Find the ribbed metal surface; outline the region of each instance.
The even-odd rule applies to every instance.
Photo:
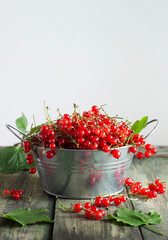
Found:
[[[37,167],[43,186],[44,190],[48,193],[52,195],[59,196],[66,198],[85,199],[91,198],[99,194],[109,194],[121,192],[123,188],[125,177],[126,172],[130,166],[134,154],[129,151],[129,146],[118,148],[121,152],[121,156],[119,159],[115,159],[110,153],[104,153],[103,151],[93,150],[78,150],[58,149],[56,155],[51,159],[47,159],[43,152],[43,148],[38,147],[36,148],[37,158]]]

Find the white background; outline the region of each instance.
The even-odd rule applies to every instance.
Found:
[[[63,113],[73,113],[73,103],[79,104],[81,110],[88,110],[93,105],[107,104],[106,111],[111,115],[127,116],[130,121],[134,121],[148,114],[149,119],[158,118],[160,123],[157,129],[149,139],[150,143],[157,145],[168,145],[168,99],[167,95],[168,91],[168,0],[161,0],[115,0],[66,0],[62,1],[54,0],[49,1],[39,0],[10,0],[0,1],[0,145],[10,145],[19,141],[5,127],[6,122],[15,125],[15,120],[23,111],[28,119],[30,125],[35,114],[37,124],[46,121],[43,109],[43,101],[46,100],[47,104],[51,109],[51,116],[55,119],[57,115],[56,109],[59,107]]]

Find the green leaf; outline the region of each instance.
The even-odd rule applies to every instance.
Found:
[[[17,128],[24,133],[26,133],[26,131],[28,123],[27,119],[23,113],[22,112],[22,116],[20,118],[16,119],[15,123],[16,123]]]
[[[21,147],[9,146],[11,147],[5,147],[7,148],[0,149],[0,172],[2,173],[9,174],[16,173],[24,169],[30,169],[30,168],[35,166],[34,162],[32,165],[28,165],[26,161],[26,154]]]
[[[35,127],[30,126],[32,127],[31,128],[29,132],[26,136],[28,136],[39,132],[41,127],[42,126],[45,124],[40,124],[42,125],[39,125]]]
[[[48,211],[47,209],[43,208],[31,210],[30,208],[26,209],[19,209],[11,211],[6,214],[1,214],[0,217],[1,217],[12,220],[16,222],[17,222],[23,226],[29,225],[30,224],[34,224],[40,222],[44,222],[53,223],[54,221],[50,219],[47,215],[43,214],[43,213]]]
[[[115,216],[111,214],[107,216],[110,219],[114,219],[118,222],[122,222],[126,224],[128,224],[132,226],[140,226],[142,225],[155,232],[156,233],[161,235],[164,236],[164,234],[156,229],[150,226],[149,224],[157,224],[161,222],[162,222],[162,218],[160,216],[157,212],[153,210],[147,214],[145,214],[141,211],[133,210],[131,210],[127,208],[121,208],[117,211],[116,212],[116,216]]]
[[[121,222],[134,226],[139,226],[141,225],[150,223],[151,224],[156,224],[162,222],[162,219],[158,213],[153,210],[147,214],[145,214],[141,211],[133,210],[131,210],[127,208],[120,208],[116,213],[117,216],[113,216],[111,213],[108,217],[108,218],[115,219],[119,222]]]
[[[134,134],[136,134],[140,133],[142,129],[143,129],[148,125],[146,124],[148,120],[148,116],[143,117],[141,120],[138,120],[132,125],[131,130],[135,131],[134,132]]]

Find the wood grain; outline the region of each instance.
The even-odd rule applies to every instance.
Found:
[[[52,219],[55,205],[55,198],[50,196],[43,192],[38,173],[34,175],[29,175],[28,172],[23,171],[23,172],[16,174],[4,175],[6,174],[0,174],[0,212],[5,213],[12,210],[20,208],[29,208],[33,209],[38,208],[45,208],[50,211],[46,214]],[[12,221],[7,220],[0,218],[0,239],[5,240],[14,240],[18,239],[19,240],[24,239],[43,240],[51,239],[52,235],[52,224],[45,223],[41,223],[33,225],[30,225],[26,227],[20,227],[20,225]],[[18,190],[20,189],[23,191],[24,195],[31,196],[32,200],[30,202],[27,198],[23,198],[18,200],[14,200],[9,196],[4,196],[2,193],[5,188],[10,190],[14,189]]]
[[[161,158],[152,158],[148,159],[144,159],[140,160],[134,159],[133,163],[131,167],[128,175],[136,181],[140,181],[143,185],[144,187],[148,187],[145,183],[145,182],[149,183],[154,182],[158,177],[162,181],[167,183],[168,181],[168,158],[163,157]],[[159,194],[157,198],[153,199],[150,200],[146,202],[143,200],[136,201],[133,203],[134,207],[134,209],[143,211],[143,212],[147,213],[152,210],[154,210],[158,212],[161,216],[163,218],[163,222],[153,227],[162,232],[167,236],[168,236],[168,227],[167,229],[168,223],[168,193],[166,190],[165,194]],[[142,234],[144,240],[154,240],[165,239],[166,237],[165,238],[154,233],[153,233],[145,228],[146,227],[141,227]]]

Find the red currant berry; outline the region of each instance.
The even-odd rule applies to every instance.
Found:
[[[102,217],[102,212],[98,211],[97,210],[94,214],[94,216],[96,220],[100,220],[103,216]]]
[[[166,187],[164,187],[163,185],[159,187],[159,193],[161,194],[165,193],[166,189]]]
[[[136,153],[137,149],[136,147],[130,147],[130,149],[129,149],[132,153]]]
[[[106,198],[102,200],[102,204],[103,206],[108,207],[110,204],[110,200],[107,198]]]
[[[126,202],[127,201],[127,197],[124,195],[122,195],[120,199],[121,199],[121,202]]]
[[[24,147],[26,148],[30,148],[30,142],[29,141],[25,141],[23,144]]]
[[[144,155],[145,155],[146,158],[150,158],[151,156],[151,152],[150,151],[146,151]]]
[[[18,192],[14,192],[16,193],[13,193],[13,199],[17,200],[20,199],[20,196]]]
[[[5,189],[4,192],[5,195],[9,195],[10,191],[7,189]]]
[[[114,201],[117,206],[121,204],[121,198],[120,197],[116,197],[115,196]]]
[[[12,195],[17,191],[14,189],[12,190],[11,191],[11,195]]]
[[[113,157],[118,159],[119,157],[120,159],[121,153],[119,150],[115,149],[116,150],[112,150],[110,153],[114,156]]]
[[[136,143],[139,142],[140,138],[140,135],[139,134],[135,134],[133,137],[133,139]]]
[[[49,129],[49,127],[45,125],[43,125],[42,127],[41,125],[40,132],[43,133],[47,133]]]
[[[133,186],[134,184],[134,180],[130,178],[126,178],[125,183],[126,185]]]
[[[33,160],[33,155],[30,153],[26,155],[26,159],[29,160]]]
[[[24,147],[23,149],[25,153],[26,153],[30,152],[31,148],[30,147],[28,148],[29,147]]]
[[[23,195],[23,191],[21,190],[17,190],[17,194],[18,192],[21,197]]]
[[[142,145],[144,145],[146,141],[145,138],[140,138],[139,141]]]
[[[56,148],[56,144],[55,143],[51,143],[49,146],[50,149],[52,150]]]
[[[87,211],[85,211],[85,215],[87,218],[91,218],[93,216],[93,212],[85,210]]]
[[[93,205],[94,206],[91,206],[90,210],[94,212],[98,211],[98,210],[97,206]]]
[[[142,152],[138,152],[136,155],[136,156],[138,159],[142,159],[143,157],[143,153]]]
[[[78,203],[76,204],[75,204],[73,208],[74,208],[75,212],[79,212],[83,209],[83,205],[79,203]]]
[[[52,151],[48,151],[46,153],[46,157],[49,159],[51,159],[55,156],[54,155]]]
[[[86,209],[90,209],[91,207],[91,203],[90,202],[86,202],[84,206]]]
[[[49,139],[54,138],[55,134],[56,133],[52,130],[49,130],[48,133],[48,137],[51,138]]]
[[[156,154],[157,150],[156,152],[156,148],[152,148],[151,151],[151,152],[153,155]]]
[[[114,200],[114,196],[110,195],[109,197],[108,195],[108,198],[110,201],[111,202],[115,201]]]
[[[136,194],[138,192],[138,188],[134,187],[132,187],[130,191],[134,194]]]
[[[150,144],[146,144],[145,147],[146,151],[151,151],[152,147],[152,145]]]
[[[36,172],[36,168],[30,168],[29,173],[31,174],[35,174]]]
[[[148,187],[150,190],[151,191],[155,190],[155,185],[152,183],[148,185]]]
[[[142,185],[140,182],[136,182],[134,185],[134,187],[139,188],[143,187],[142,186]]]
[[[105,152],[110,152],[110,146],[108,145],[105,146],[101,149]]]
[[[101,209],[98,211],[102,213],[102,218],[105,214],[105,211]]]
[[[156,179],[155,182],[156,185],[159,184],[163,183],[162,182],[160,179]]]

